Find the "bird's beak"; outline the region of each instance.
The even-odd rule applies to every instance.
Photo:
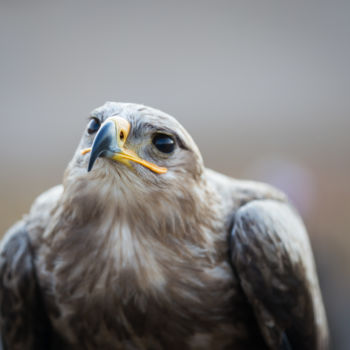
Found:
[[[81,152],[84,154],[91,152],[88,167],[88,172],[92,169],[95,162],[98,157],[105,157],[122,163],[130,166],[130,161],[138,163],[142,165],[156,173],[162,174],[167,172],[167,168],[160,167],[141,158],[133,151],[125,147],[125,143],[129,134],[130,128],[130,124],[126,119],[119,117],[110,117],[102,124],[95,137],[92,148],[85,149]]]

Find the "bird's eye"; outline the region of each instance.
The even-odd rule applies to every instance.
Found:
[[[160,151],[164,153],[172,153],[175,148],[175,142],[173,138],[168,135],[159,133],[154,136],[152,141],[156,148]]]
[[[87,130],[89,134],[93,134],[93,133],[97,132],[100,127],[101,123],[100,123],[99,119],[95,118],[92,118],[89,123],[88,126],[88,130]]]

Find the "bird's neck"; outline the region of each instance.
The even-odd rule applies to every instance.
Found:
[[[152,237],[161,241],[171,238],[189,241],[197,244],[203,240],[203,232],[214,230],[213,226],[220,220],[220,214],[213,209],[218,207],[218,200],[214,193],[207,193],[210,191],[204,180],[190,182],[179,185],[176,189],[141,186],[135,186],[123,183],[110,176],[103,178],[91,178],[87,181],[85,177],[75,177],[73,181],[66,181],[61,203],[62,213],[66,226],[89,230],[93,227],[105,228],[106,234],[111,231],[116,232],[122,227],[128,227],[132,235],[139,237]],[[95,234],[101,235],[101,231]]]
[[[224,240],[224,236],[216,233],[223,233],[222,220],[218,213],[214,211],[214,204],[204,198],[212,200],[215,196],[207,195],[205,184],[191,190],[182,189],[171,195],[172,191],[140,192],[132,194],[130,188],[126,194],[116,183],[106,180],[102,186],[92,181],[88,183],[81,181],[67,182],[58,208],[56,224],[52,237],[57,254],[66,256],[66,264],[76,265],[76,255],[84,245],[84,255],[80,258],[89,260],[78,265],[94,269],[89,262],[94,255],[98,266],[109,266],[118,277],[132,279],[135,288],[144,288],[148,291],[161,288],[169,278],[168,273],[179,265],[189,265],[197,259],[203,259],[210,263],[217,253],[217,244]]]

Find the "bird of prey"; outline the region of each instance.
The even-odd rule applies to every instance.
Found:
[[[37,198],[28,214],[8,231],[2,240],[0,258],[0,314],[1,336],[4,349],[131,349],[244,349],[323,350],[327,348],[327,323],[310,245],[303,223],[282,193],[266,184],[233,179],[205,168],[198,148],[186,130],[172,117],[161,111],[138,104],[108,102],[93,111],[78,147],[65,172],[62,185],[52,188]],[[210,141],[214,148],[216,138]]]

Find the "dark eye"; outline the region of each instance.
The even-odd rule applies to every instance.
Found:
[[[160,151],[164,153],[171,153],[175,148],[175,142],[173,138],[165,134],[164,134],[159,133],[155,135],[152,141],[156,148]]]
[[[87,130],[89,134],[93,134],[93,133],[97,132],[101,124],[99,120],[100,119],[94,118],[92,118],[89,123],[88,126],[88,130]]]

